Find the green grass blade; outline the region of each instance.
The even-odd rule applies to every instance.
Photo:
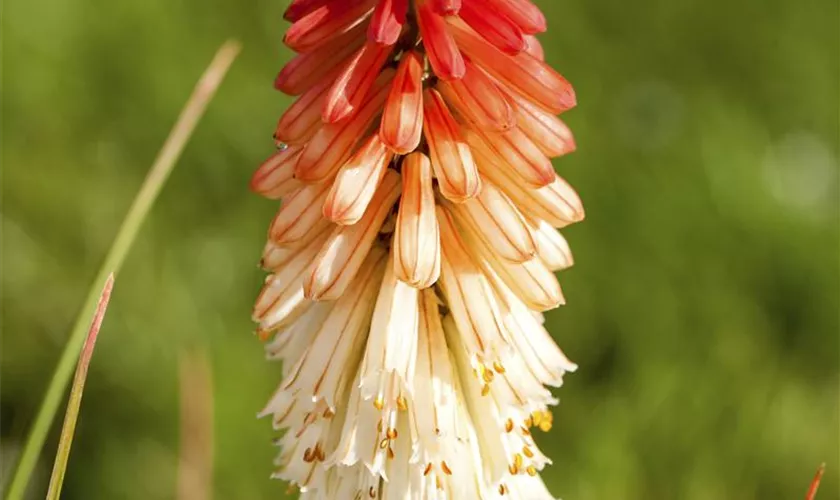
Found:
[[[61,490],[80,409],[81,402],[89,366],[98,336],[110,298],[114,282],[114,276],[112,272],[108,277],[98,301],[97,307],[78,361],[65,416],[46,499],[53,500],[59,500]]]
[[[229,40],[220,48],[200,79],[158,155],[119,230],[94,283],[102,283],[110,272],[118,273],[133,242],[142,224],[197,124],[240,49],[239,42]],[[7,500],[18,500],[22,498],[73,372],[76,356],[84,342],[87,322],[95,309],[99,295],[97,286],[93,285],[77,318],[26,441],[6,495]]]

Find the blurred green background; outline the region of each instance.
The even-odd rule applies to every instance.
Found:
[[[550,330],[581,370],[567,379],[553,432],[540,440],[556,463],[543,475],[555,494],[567,500],[640,499],[801,499],[818,464],[829,465],[819,500],[839,499],[838,344],[838,170],[839,8],[836,0],[541,1],[551,28],[542,38],[550,62],[575,84],[580,106],[564,116],[576,133],[578,152],[555,163],[559,171],[577,187],[587,207],[587,221],[566,231],[576,256],[577,265],[561,277],[569,305],[549,315]],[[4,480],[37,408],[77,310],[131,200],[201,71],[226,37],[239,37],[245,47],[193,138],[122,270],[92,365],[65,487],[65,499],[174,499],[179,443],[178,363],[184,350],[206,350],[211,364],[215,401],[213,487],[216,499],[283,498],[285,484],[268,480],[275,451],[269,422],[253,418],[280,379],[279,366],[264,362],[260,344],[251,334],[250,309],[263,275],[256,265],[275,204],[248,193],[247,182],[258,163],[272,151],[271,132],[288,99],[272,90],[272,78],[290,53],[281,46],[283,1],[161,0],[7,0],[3,2],[2,189],[2,467]],[[31,496],[42,498],[58,434],[53,430]]]

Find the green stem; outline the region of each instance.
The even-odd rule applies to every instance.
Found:
[[[142,224],[208,104],[240,49],[239,42],[229,40],[218,51],[199,81],[157,157],[119,230],[115,239],[93,283],[102,283],[110,272],[118,273],[133,242]],[[95,284],[91,289],[75,323],[55,371],[24,447],[6,496],[7,500],[18,500],[22,498],[73,371],[75,360],[85,338],[87,320],[91,317],[98,300],[98,288]]]

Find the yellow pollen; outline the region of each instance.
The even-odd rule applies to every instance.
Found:
[[[506,485],[503,483],[501,483],[498,490],[500,495],[504,495],[506,494],[508,490]]]
[[[390,459],[394,459],[395,455],[392,448],[388,447],[387,452],[387,458]]]
[[[532,450],[526,445],[527,446],[523,446],[522,453],[528,458],[533,458],[534,456],[534,454]]]
[[[489,394],[490,390],[490,386],[489,385],[485,385],[482,387],[481,394],[482,396],[486,396]]]
[[[500,362],[497,361],[493,363],[493,365],[494,369],[497,373],[502,374],[506,371],[504,367]]]
[[[529,417],[525,419],[524,424],[525,427],[528,428],[532,427],[534,425],[532,416],[529,416]]]
[[[518,453],[514,455],[514,465],[515,465],[517,469],[521,469],[523,466],[523,458],[521,454]]]
[[[332,418],[335,414],[335,413],[331,408],[327,408],[323,413],[323,418],[327,419]]]
[[[489,384],[490,383],[494,380],[495,375],[493,371],[487,369],[483,369],[482,372],[482,377],[485,382],[485,383]]]
[[[505,431],[508,433],[512,432],[514,428],[514,423],[512,419],[508,418],[505,424]]]
[[[511,475],[517,475],[519,471],[516,465],[514,464],[510,464],[509,467],[509,471]]]
[[[543,416],[541,412],[537,411],[532,414],[532,420],[533,422],[532,426],[539,426],[543,419]]]
[[[549,432],[550,431],[552,427],[552,423],[549,421],[543,421],[540,425],[539,427],[541,431],[545,432]]]
[[[428,463],[424,470],[423,474],[424,476],[428,476],[431,471],[433,466],[431,462],[429,463]]]
[[[526,427],[520,427],[520,429],[521,433],[525,436],[527,436],[531,435],[531,434],[530,430]]]
[[[532,464],[530,467],[529,465],[526,469],[527,474],[532,477],[536,476],[537,472],[535,467]]]
[[[270,337],[271,336],[271,332],[267,330],[263,329],[259,329],[255,332],[259,340],[263,342],[267,341]]]
[[[382,439],[379,445],[380,449],[385,449],[387,448],[389,444],[389,440],[386,438],[384,439]]]
[[[397,406],[400,411],[406,411],[408,408],[407,401],[405,397],[401,395],[397,399]]]
[[[383,410],[384,406],[384,401],[382,397],[381,396],[377,396],[373,402],[373,406],[378,410]]]
[[[389,428],[386,435],[389,440],[392,440],[397,438],[398,434],[397,430],[392,428]]]
[[[441,481],[439,476],[436,476],[436,488],[439,490],[443,490],[442,482]]]
[[[450,475],[452,475],[452,472],[445,461],[442,461],[441,463],[441,467],[445,474]]]

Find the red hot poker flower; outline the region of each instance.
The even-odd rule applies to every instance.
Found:
[[[583,207],[575,191],[554,172],[551,160],[574,151],[576,143],[568,127],[556,115],[576,106],[572,85],[544,62],[542,46],[534,35],[546,30],[545,16],[528,0],[293,0],[284,17],[292,23],[283,41],[298,54],[278,73],[274,87],[298,98],[279,120],[274,134],[279,149],[258,168],[251,181],[253,191],[282,203],[271,225],[261,264],[270,274],[255,304],[253,316],[269,357],[283,361],[283,380],[261,415],[272,416],[276,428],[285,428],[276,476],[300,488],[303,498],[442,499],[509,497],[524,500],[551,499],[538,474],[549,461],[535,445],[530,428],[551,429],[554,399],[545,386],[561,386],[564,373],[576,370],[543,327],[542,313],[566,302],[555,273],[574,264],[569,246],[557,229],[584,219]]]

